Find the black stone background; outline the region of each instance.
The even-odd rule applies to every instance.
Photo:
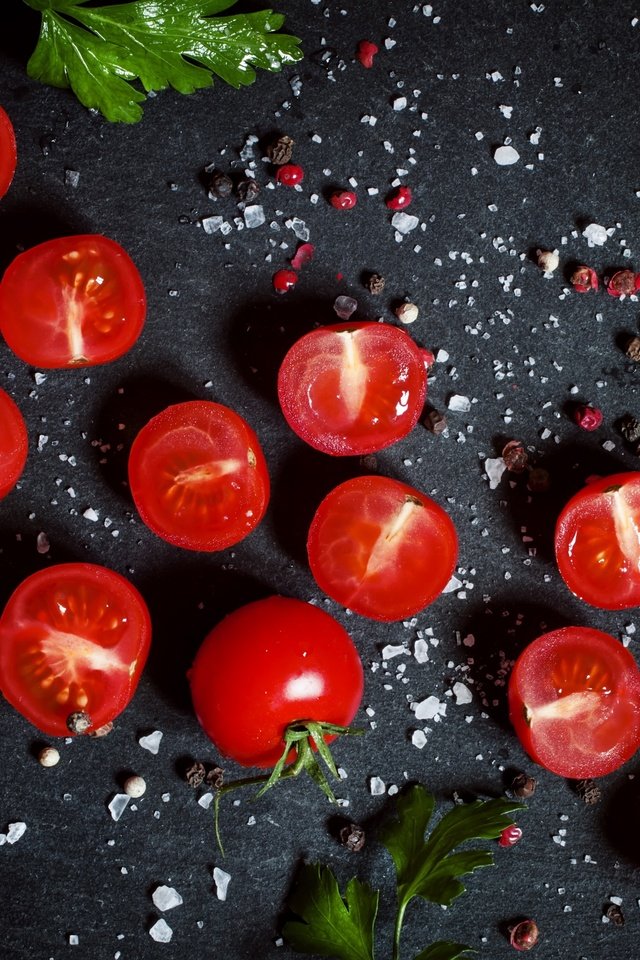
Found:
[[[82,560],[105,564],[130,577],[148,600],[154,623],[153,650],[138,692],[109,738],[61,743],[61,764],[46,771],[34,759],[42,737],[5,703],[0,704],[0,832],[17,819],[28,823],[23,839],[0,849],[0,953],[6,960],[284,957],[293,955],[276,941],[287,894],[303,859],[329,863],[343,882],[355,873],[382,889],[377,957],[390,957],[394,874],[388,854],[372,840],[360,855],[351,855],[335,841],[336,814],[308,781],[284,785],[254,804],[246,797],[223,808],[226,859],[216,850],[212,820],[180,777],[184,759],[217,757],[191,712],[185,673],[203,636],[228,610],[274,592],[320,603],[349,629],[365,663],[364,739],[345,742],[334,751],[349,777],[339,788],[353,819],[373,825],[393,801],[368,792],[372,775],[399,786],[420,779],[448,810],[454,793],[500,796],[512,770],[534,771],[540,786],[520,822],[525,834],[517,848],[496,851],[496,867],[470,878],[467,892],[450,910],[415,902],[408,912],[401,956],[411,958],[437,937],[464,941],[489,960],[513,956],[503,930],[514,917],[534,916],[542,933],[535,957],[597,960],[638,957],[637,760],[602,781],[601,804],[586,807],[568,783],[528,762],[505,717],[504,665],[541,631],[570,623],[589,624],[621,637],[637,613],[593,610],[569,594],[554,567],[552,528],[561,504],[591,474],[638,468],[615,426],[619,417],[637,410],[637,369],[619,348],[622,336],[637,331],[638,303],[566,291],[569,264],[584,260],[599,270],[638,264],[640,184],[637,132],[638,8],[632,1],[548,0],[539,13],[525,0],[434,0],[430,18],[412,1],[319,3],[279,0],[288,31],[302,37],[305,60],[238,92],[221,84],[186,98],[168,90],[148,101],[138,126],[113,125],[86,111],[70,94],[29,81],[24,66],[35,41],[38,17],[17,1],[3,11],[1,101],[15,123],[20,159],[14,183],[0,206],[0,258],[4,267],[21,247],[74,231],[104,233],[124,245],[142,272],[148,295],[148,320],[137,346],[111,366],[52,372],[37,386],[33,371],[0,345],[0,380],[26,415],[32,448],[20,486],[0,504],[0,599],[3,603],[24,575],[58,562]],[[392,305],[407,296],[421,307],[411,332],[419,343],[450,353],[430,377],[429,400],[441,411],[454,392],[474,398],[469,414],[449,414],[449,436],[435,437],[422,427],[377,457],[378,470],[429,492],[451,512],[461,537],[458,576],[468,587],[443,596],[409,624],[380,625],[349,613],[319,595],[305,562],[306,527],[319,500],[335,483],[364,471],[357,459],[331,459],[309,449],[289,431],[276,405],[276,367],[288,344],[313,325],[333,320],[332,301],[341,293],[358,298],[358,316],[394,320]],[[157,540],[138,520],[125,483],[127,450],[142,422],[171,401],[208,397],[233,407],[256,428],[270,464],[273,497],[265,521],[245,542],[220,554],[196,556]],[[276,131],[290,134],[306,174],[302,190],[262,189],[266,225],[209,237],[198,224],[205,215],[238,216],[233,200],[211,202],[202,183],[206,163],[240,174],[239,152],[247,136],[257,136],[255,173],[261,185],[273,180],[260,148]],[[482,464],[512,436],[522,440],[553,481],[549,493],[530,495],[523,477],[507,476],[491,491]],[[317,254],[290,295],[277,297],[270,279],[298,245],[284,221],[295,215],[307,222]],[[383,200],[399,168],[406,169],[421,227],[397,244]],[[415,724],[407,702],[434,694],[448,705],[421,752],[410,743]],[[157,916],[150,893],[161,882],[176,887],[185,903],[166,915],[174,940],[156,945],[147,932]],[[115,824],[106,807],[129,770],[146,777],[147,794]],[[382,663],[384,644],[413,644],[417,630],[430,627],[440,642],[424,666],[407,656]],[[570,403],[592,401],[604,411],[604,425],[591,435],[570,419]],[[545,280],[531,259],[537,246],[560,249],[563,267]],[[333,211],[325,196],[357,179],[358,205],[349,213]],[[616,228],[605,247],[589,249],[580,231],[591,221]],[[371,71],[354,61],[356,42],[366,36],[382,47]],[[500,169],[491,156],[507,136],[521,154],[517,165]],[[218,902],[210,873],[216,864],[231,873],[228,899]],[[360,284],[367,269],[387,277],[384,296],[374,299]],[[157,728],[165,734],[156,758],[138,746],[138,736]],[[622,897],[625,927],[602,923],[611,896]],[[447,692],[465,677],[475,695],[471,704],[457,707]],[[52,544],[46,556],[35,549],[41,530]],[[78,187],[65,186],[65,170],[79,171]],[[408,109],[395,113],[390,101],[403,93]],[[289,80],[301,78],[301,96],[293,97]],[[90,506],[101,516],[94,524],[81,515]],[[509,121],[497,107],[514,107]],[[528,139],[541,126],[539,146]]]

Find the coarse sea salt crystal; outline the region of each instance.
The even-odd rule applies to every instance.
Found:
[[[454,683],[452,690],[456,700],[456,705],[462,705],[470,703],[472,701],[473,697],[471,690],[464,684],[458,681],[459,682]]]
[[[172,930],[163,918],[161,918],[150,928],[149,933],[152,939],[157,942],[163,943],[167,943],[171,941],[173,933]]]
[[[490,489],[496,489],[499,485],[501,479],[506,469],[506,463],[502,457],[496,458],[487,458],[485,461],[485,471],[489,479],[489,483]]]
[[[415,641],[414,648],[414,657],[418,663],[423,663],[427,662],[429,658],[428,653],[428,644],[423,638],[419,638]]]
[[[141,737],[138,742],[141,747],[154,755],[157,755],[163,735],[164,734],[160,731],[155,730],[151,734]]]
[[[423,749],[427,742],[427,738],[424,732],[420,730],[415,730],[412,734],[411,741],[413,745],[419,749]]]
[[[582,235],[587,239],[589,247],[596,246],[602,246],[608,240],[608,234],[606,228],[599,224],[591,223],[583,230]]]
[[[471,407],[471,402],[468,397],[461,395],[454,394],[450,398],[447,405],[449,409],[455,412],[468,412]]]
[[[494,153],[494,159],[496,163],[501,166],[514,165],[520,158],[519,153],[512,146],[504,145],[497,148]]]
[[[451,578],[445,587],[442,592],[445,593],[449,593],[459,589],[462,585],[462,583],[454,574]]]
[[[160,885],[154,891],[152,895],[153,902],[157,909],[164,912],[183,904],[183,898],[174,888],[164,885]]]
[[[23,836],[27,828],[25,822],[15,822],[9,824],[6,836],[6,842],[9,844],[14,844]]]
[[[440,712],[441,705],[437,696],[429,696],[424,700],[410,705],[417,720],[430,720],[435,718]]]
[[[403,211],[398,211],[393,215],[391,222],[393,227],[401,234],[406,235],[418,226],[419,221],[417,216],[407,214]]]
[[[108,805],[108,809],[114,821],[118,821],[121,817],[132,798],[126,794],[116,794]]]
[[[244,218],[245,226],[249,229],[255,228],[265,223],[266,219],[263,206],[258,204],[245,206],[244,213]]]
[[[216,892],[217,898],[221,901],[226,901],[228,886],[232,876],[218,867],[214,867],[213,872],[213,879],[216,886]]]
[[[392,645],[388,644],[382,650],[382,657],[385,661],[401,655],[409,655],[409,652],[404,645]]]
[[[376,796],[383,795],[386,791],[386,786],[383,780],[380,777],[374,776],[369,778],[369,787],[371,795]]]
[[[197,801],[200,806],[204,809],[208,809],[213,801],[214,798],[212,793],[209,792],[202,795]]]
[[[211,216],[202,219],[201,224],[206,234],[213,234],[221,229],[224,219],[222,216]]]

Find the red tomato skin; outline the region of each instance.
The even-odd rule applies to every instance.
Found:
[[[347,481],[330,491],[318,508],[310,527],[307,546],[310,567],[317,584],[328,596],[357,613],[379,621],[401,620],[414,615],[436,599],[450,580],[457,560],[458,540],[454,525],[447,513],[433,500],[409,485],[381,476],[362,476]],[[385,531],[392,539],[393,549],[385,548]],[[391,527],[401,522],[403,527],[392,532]]]
[[[12,182],[16,167],[17,159],[17,149],[15,135],[13,126],[9,117],[4,109],[0,106],[0,199],[6,194]]]
[[[560,573],[570,591],[586,603],[602,609],[617,610],[626,609],[640,605],[640,546],[635,561],[625,557],[618,546],[612,507],[613,499],[607,491],[619,486],[624,497],[635,514],[635,524],[640,530],[640,472],[626,472],[598,478],[591,481],[568,501],[557,519],[554,538],[556,562]]]
[[[137,589],[121,575],[105,567],[87,563],[70,563],[50,566],[27,577],[10,596],[0,619],[0,690],[9,703],[43,733],[54,736],[73,736],[65,722],[71,713],[81,710],[88,713],[94,730],[115,719],[127,706],[136,690],[151,644],[151,623],[147,606]],[[78,687],[88,695],[88,701],[85,705],[73,699],[58,703],[53,699],[56,692],[68,685],[75,692]],[[62,675],[59,663],[70,650],[79,663],[73,677]],[[51,670],[51,661],[55,661],[59,668]],[[69,637],[76,638],[77,644],[71,644]]]
[[[0,389],[0,499],[6,496],[14,487],[21,475],[26,461],[28,450],[28,437],[26,425],[19,409],[10,396],[4,391]]]
[[[614,637],[592,628],[571,626],[544,634],[528,645],[518,658],[510,676],[508,692],[510,719],[524,748],[533,760],[557,775],[571,779],[596,778],[611,773],[632,757],[640,745],[640,672],[632,654]],[[567,694],[607,690],[591,716],[548,719],[548,727],[536,720],[536,709],[546,704],[561,703],[563,698],[557,694],[559,682]]]
[[[0,284],[0,330],[11,350],[23,361],[38,368],[53,369],[92,366],[113,361],[128,351],[140,336],[146,315],[146,295],[140,274],[126,251],[114,241],[101,235],[78,235],[54,239],[37,245],[18,255],[7,268]],[[83,327],[80,315],[90,317],[92,322]]]
[[[229,614],[208,634],[196,655],[189,677],[195,713],[205,732],[223,755],[243,766],[269,768],[277,762],[284,749],[283,735],[288,725],[297,721],[312,720],[348,726],[357,712],[363,694],[363,672],[359,656],[349,635],[335,619],[321,609],[296,599],[273,596],[246,605]]]
[[[208,552],[223,550],[238,543],[256,528],[264,516],[269,501],[270,485],[267,465],[257,435],[243,418],[228,407],[213,402],[196,400],[173,405],[163,410],[145,425],[135,439],[130,452],[128,469],[130,489],[137,509],[146,526],[164,540],[183,549]],[[206,450],[191,448],[200,463],[202,455],[209,455],[234,442],[239,447],[248,464],[248,479],[242,483],[231,476],[223,482],[228,496],[237,495],[233,514],[220,521],[214,517],[196,516],[187,507],[179,509],[173,505],[167,511],[163,478],[170,478],[175,454],[169,441],[163,454],[166,438],[192,430],[201,436],[206,432]],[[183,455],[188,447],[177,451]]]
[[[295,433],[315,449],[334,456],[361,455],[378,451],[398,441],[413,429],[423,408],[427,386],[427,377],[421,352],[413,340],[402,330],[389,324],[364,321],[333,324],[314,330],[300,338],[290,349],[282,362],[278,377],[278,395],[283,415]],[[351,334],[351,342],[371,355],[361,365],[366,381],[355,387],[363,391],[364,401],[357,412],[349,412],[343,398],[349,392],[341,383],[340,351],[348,353],[342,334]]]

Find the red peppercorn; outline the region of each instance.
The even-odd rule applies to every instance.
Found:
[[[595,430],[603,423],[603,414],[601,410],[587,405],[582,405],[577,407],[574,413],[574,421],[583,429],[589,431]]]
[[[530,951],[536,944],[539,937],[539,931],[536,923],[532,920],[525,920],[520,922],[510,930],[510,944],[516,949],[520,951]]]
[[[302,266],[312,259],[315,252],[315,248],[313,244],[305,242],[299,245],[294,256],[291,260],[291,265],[294,270],[300,270]]]
[[[273,276],[272,281],[274,289],[278,294],[283,294],[291,290],[297,282],[298,276],[294,270],[280,269]]]
[[[356,205],[357,199],[356,192],[344,190],[338,190],[331,194],[329,202],[335,209],[346,210],[352,209]]]
[[[394,210],[399,210],[407,208],[412,201],[412,192],[410,188],[406,186],[401,186],[394,191],[385,201],[388,208]]]
[[[286,186],[294,186],[301,182],[304,178],[304,172],[301,166],[294,164],[284,164],[278,168],[276,175],[276,180],[280,183]]]
[[[629,296],[635,293],[640,287],[640,275],[628,269],[624,269],[616,272],[615,274],[606,280],[606,287],[607,291],[611,296],[618,297],[623,295]]]
[[[498,841],[500,846],[509,847],[514,845],[521,839],[523,832],[521,828],[514,824],[504,829]]]
[[[371,68],[373,65],[373,59],[378,52],[378,46],[373,42],[366,40],[361,40],[358,44],[356,54],[358,60],[364,68]]]
[[[594,270],[587,266],[582,265],[575,270],[571,276],[570,280],[576,292],[585,293],[591,290],[597,290],[599,286],[598,278]]]

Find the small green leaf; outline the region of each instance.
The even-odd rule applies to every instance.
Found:
[[[378,905],[379,893],[354,877],[348,882],[343,896],[340,892],[336,878],[328,867],[317,864],[303,866],[288,904],[290,908],[300,919],[288,921],[283,928],[283,936],[295,951],[337,958],[341,960],[374,960],[373,934]]]
[[[471,953],[475,952],[470,948],[462,944],[446,941],[438,941],[427,948],[415,957],[414,960],[466,960]]]

